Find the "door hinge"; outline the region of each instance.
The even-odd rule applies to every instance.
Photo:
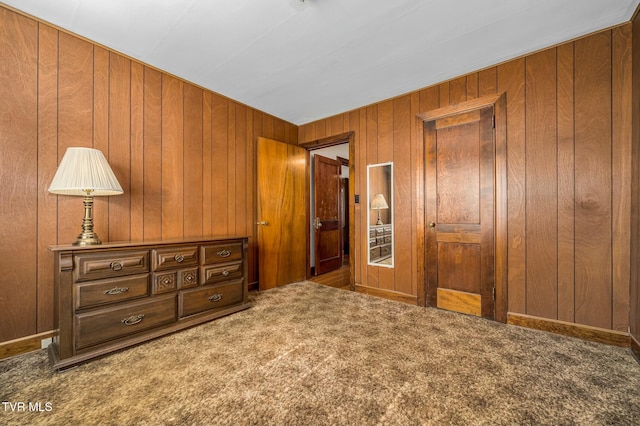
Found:
[[[495,116],[496,115],[492,116],[492,128],[496,129],[495,128]]]
[[[496,300],[496,290],[494,285],[492,292],[492,296],[494,301]]]

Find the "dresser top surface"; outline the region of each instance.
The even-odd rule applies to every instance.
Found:
[[[241,240],[250,237],[243,235],[236,236],[215,236],[194,238],[182,239],[160,240],[150,241],[130,241],[108,242],[97,245],[82,246],[70,244],[50,245],[47,248],[51,251],[55,252],[62,251],[82,251],[101,250],[113,248],[122,248],[148,246],[177,245],[175,244],[198,244],[210,242],[221,242],[233,240]]]

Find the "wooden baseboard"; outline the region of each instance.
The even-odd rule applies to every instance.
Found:
[[[388,299],[409,304],[413,305],[417,305],[417,296],[410,295],[394,291],[364,286],[356,283],[354,291],[367,294],[374,296]]]
[[[46,332],[0,343],[0,359],[4,359],[25,353],[41,349],[41,341],[54,336],[54,330]]]
[[[640,363],[640,342],[632,335],[630,335],[630,340],[631,340],[630,344],[632,353],[635,357],[638,362]]]
[[[628,333],[561,321],[548,319],[515,313],[507,313],[507,323],[520,326],[583,339],[621,347],[630,347],[631,339]]]

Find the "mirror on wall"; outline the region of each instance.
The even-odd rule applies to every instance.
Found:
[[[394,263],[393,234],[393,162],[367,165],[367,196],[369,244],[368,253],[368,263],[375,266],[392,267]]]

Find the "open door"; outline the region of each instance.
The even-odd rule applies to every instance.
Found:
[[[309,185],[309,155],[306,149],[276,141],[258,137],[257,152],[258,226],[259,288],[264,290],[306,279],[307,256],[309,234],[308,225],[309,199],[307,189]]]
[[[341,171],[342,163],[338,160],[332,159],[319,155],[314,155],[314,217],[315,269],[315,275],[319,275],[342,267],[342,248],[343,242],[342,237],[341,214],[340,204],[341,198]]]

